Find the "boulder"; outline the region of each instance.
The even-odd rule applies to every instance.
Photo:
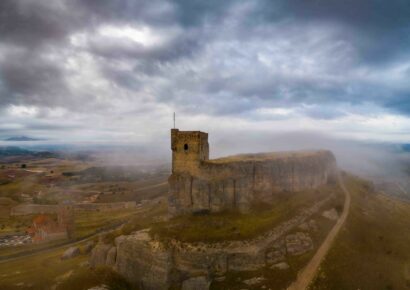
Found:
[[[255,278],[248,279],[243,281],[243,283],[244,283],[250,286],[259,284],[265,281],[266,279],[263,277],[253,277]]]
[[[338,219],[339,217],[339,215],[336,209],[334,208],[331,209],[326,211],[325,210],[322,214],[322,216],[326,218],[334,221]]]
[[[84,254],[89,254],[92,250],[94,246],[94,243],[93,242],[89,242],[84,246],[83,251]]]
[[[115,265],[116,259],[117,250],[115,246],[114,246],[108,251],[106,259],[106,263],[105,264],[110,267],[113,267]]]
[[[185,280],[182,284],[182,290],[208,290],[210,286],[210,282],[208,278],[205,276],[197,276],[199,277],[195,277]]]
[[[294,234],[287,235],[285,239],[287,253],[290,255],[301,255],[313,249],[313,242],[309,235],[303,232],[298,232]]]
[[[163,244],[152,239],[149,235],[148,230],[141,230],[130,235],[117,237],[115,243],[117,248],[115,265],[114,269],[132,283],[138,285],[145,290],[157,290],[168,289],[170,285],[172,265],[172,259],[171,250],[165,248]]]
[[[62,260],[70,259],[75,257],[81,254],[81,252],[79,248],[77,247],[70,247],[65,251],[61,257]]]
[[[281,250],[277,250],[273,251],[269,251],[266,256],[266,263],[268,264],[272,264],[276,263],[285,259],[285,255],[286,249],[285,251]]]
[[[89,266],[93,268],[98,266],[102,266],[106,265],[108,251],[113,247],[109,244],[99,243],[92,249],[90,258],[89,260],[90,264],[91,265]]]
[[[289,269],[289,265],[285,262],[281,262],[276,264],[275,264],[271,266],[271,269],[275,269],[284,270]]]

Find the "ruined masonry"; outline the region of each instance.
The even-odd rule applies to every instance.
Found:
[[[172,173],[169,179],[170,192],[169,201],[169,211],[172,216],[188,213],[209,212],[217,212],[227,209],[235,208],[246,212],[254,200],[258,200],[268,202],[274,193],[289,192],[297,192],[305,189],[316,188],[327,183],[334,174],[336,169],[336,161],[332,153],[326,150],[314,151],[266,153],[240,155],[217,159],[209,160],[209,153],[208,134],[200,131],[180,131],[176,129],[171,129],[172,169]]]

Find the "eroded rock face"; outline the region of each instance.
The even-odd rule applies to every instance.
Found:
[[[131,282],[146,290],[155,290],[168,289],[170,282],[170,272],[172,268],[171,251],[167,249],[160,243],[151,239],[149,236],[147,231],[140,231],[128,236],[120,236],[114,241],[117,249],[116,254],[116,260],[114,269],[121,274]]]
[[[92,267],[94,267],[106,265],[107,257],[107,255],[109,251],[112,247],[112,245],[106,244],[100,242],[91,250],[90,265]]]
[[[303,232],[300,232],[286,236],[285,240],[286,242],[286,249],[288,254],[291,255],[301,255],[313,249],[313,242],[309,235]]]
[[[238,271],[250,271],[259,269],[264,266],[265,262],[264,256],[264,252],[256,252],[252,253],[248,252],[244,252],[242,253],[235,253],[230,255],[229,258],[229,270]]]
[[[107,251],[106,263],[105,263],[106,265],[111,267],[115,265],[116,261],[117,248],[114,245],[113,248],[112,246],[108,252]]]
[[[316,188],[327,183],[330,177],[334,175],[336,168],[336,161],[331,151],[318,151],[307,154],[291,155],[281,158],[273,158],[265,160],[254,160],[217,162],[210,160],[201,161],[196,168],[185,171],[176,171],[169,178],[170,191],[169,204],[169,210],[172,215],[200,212],[218,212],[225,209],[236,208],[244,212],[248,210],[252,201],[257,200],[269,201],[273,192],[294,192],[312,188]]]
[[[90,241],[92,242],[89,242],[84,246],[83,251],[84,254],[89,254],[92,250],[94,246],[94,242]]]
[[[182,286],[182,290],[208,290],[210,286],[211,283],[209,279],[205,276],[197,276],[199,277],[194,277],[183,281]]]
[[[185,287],[195,287],[191,285],[207,285],[202,278],[201,282],[191,278],[199,277],[223,277],[228,271],[248,271],[257,270],[263,267],[271,267],[285,270],[286,259],[290,256],[303,254],[313,249],[313,244],[308,232],[302,232],[290,233],[302,224],[311,224],[311,216],[319,211],[333,197],[329,196],[322,200],[317,202],[289,220],[285,221],[269,231],[253,239],[242,241],[235,241],[216,243],[187,243],[175,240],[168,241],[166,245],[150,236],[148,230],[139,231],[127,236],[121,236],[115,239],[115,246],[104,244],[102,239],[93,250],[90,260],[90,266],[106,265],[111,267],[141,289],[167,289],[171,286],[178,288]]]

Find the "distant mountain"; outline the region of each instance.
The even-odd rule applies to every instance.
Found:
[[[39,141],[44,139],[33,138],[25,136],[12,136],[14,137],[10,137],[6,139],[4,140],[6,141]]]
[[[28,150],[13,146],[7,146],[5,147],[0,147],[0,156],[17,156],[28,155],[33,154],[33,152]]]
[[[56,152],[42,151],[33,151],[18,147],[14,146],[0,146],[0,160],[3,156],[3,158],[14,157],[37,158],[60,158],[61,156],[60,154]]]

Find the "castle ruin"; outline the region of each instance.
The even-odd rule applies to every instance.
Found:
[[[238,209],[242,211],[247,211],[253,202],[258,201],[268,202],[274,194],[285,192],[295,192],[319,187],[327,183],[334,174],[336,169],[336,160],[331,152],[325,150],[311,151],[246,154],[211,160],[209,158],[208,134],[200,131],[181,131],[177,129],[171,129],[172,169],[172,173],[169,179],[170,190],[169,201],[169,211],[171,215],[176,215],[188,213],[219,212],[228,209]]]

